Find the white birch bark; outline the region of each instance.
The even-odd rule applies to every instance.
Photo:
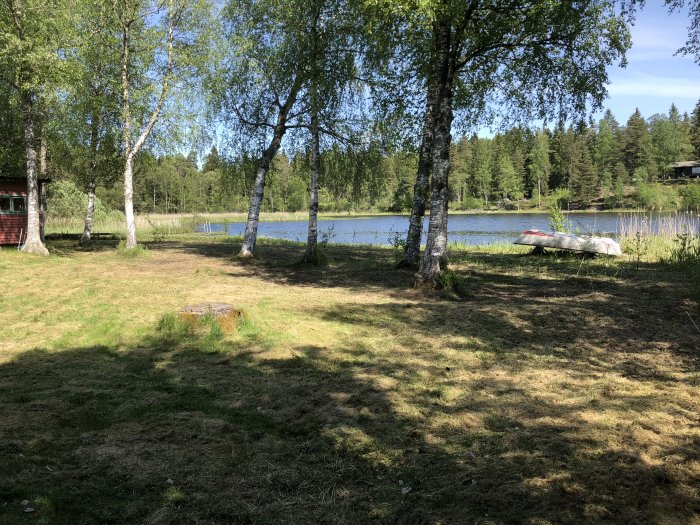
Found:
[[[22,247],[22,251],[29,253],[45,256],[49,253],[41,238],[40,199],[38,182],[37,163],[37,155],[35,147],[35,139],[32,96],[25,92],[21,97],[24,131],[24,141],[27,171],[27,223],[25,243]]]
[[[309,204],[309,218],[306,251],[304,258],[305,262],[313,263],[318,261],[317,253],[318,227],[318,220],[319,198],[318,193],[320,166],[320,142],[318,118],[318,109],[315,101],[312,100],[311,129],[312,144],[309,195],[310,199]],[[315,85],[312,88],[312,99],[315,99]]]
[[[451,165],[450,160],[451,125],[453,116],[452,107],[452,86],[454,71],[454,57],[451,51],[451,32],[448,24],[436,26],[437,62],[440,73],[437,78],[438,100],[432,165],[430,215],[428,235],[421,268],[416,275],[416,285],[436,286],[442,271],[447,267],[447,230],[449,189],[448,182]]]
[[[135,216],[133,202],[133,164],[134,158],[144,144],[155,124],[161,112],[168,92],[173,66],[173,47],[175,16],[173,0],[169,0],[168,4],[167,57],[166,67],[162,82],[160,95],[157,103],[145,127],[134,143],[132,145],[131,128],[130,87],[129,72],[131,25],[135,22],[135,18],[124,21],[122,26],[121,67],[121,74],[123,98],[124,142],[125,155],[124,176],[124,189],[126,228],[126,247],[131,250],[137,246]]]
[[[98,110],[93,109],[91,119],[90,156],[90,160],[88,189],[87,194],[88,200],[83,232],[80,241],[81,246],[90,244],[92,237],[94,215],[95,199],[95,193],[97,181],[97,165],[99,138],[99,131],[100,119]]]
[[[266,177],[273,159],[281,145],[281,141],[287,129],[287,121],[289,113],[296,100],[298,93],[301,88],[302,78],[298,73],[284,104],[281,106],[275,126],[272,141],[263,153],[257,171],[243,241],[239,256],[245,258],[254,256],[258,229],[260,208],[263,202]]]
[[[86,214],[84,224],[84,229],[80,241],[80,245],[89,245],[92,239],[93,224],[94,216],[96,183],[94,179],[89,182],[87,195],[88,199]]]
[[[417,268],[419,260],[421,239],[426,205],[426,198],[428,190],[431,171],[435,121],[435,89],[430,81],[426,102],[426,109],[417,169],[416,181],[414,185],[413,204],[409,221],[409,228],[406,239],[406,244],[402,260],[398,263],[397,267]]]
[[[319,200],[318,191],[320,167],[320,146],[318,84],[319,80],[318,63],[318,25],[319,11],[317,11],[312,28],[312,72],[309,90],[311,111],[310,120],[311,142],[311,158],[309,192],[309,215],[307,241],[303,262],[314,264],[320,262],[317,251],[318,231],[318,218]]]

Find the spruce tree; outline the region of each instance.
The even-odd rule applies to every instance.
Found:
[[[652,162],[651,142],[647,123],[637,108],[632,116],[628,120],[624,136],[624,145],[623,149],[625,166],[630,173],[634,173],[639,167],[644,167],[648,169]]]
[[[599,181],[596,172],[585,137],[581,137],[576,140],[574,151],[575,159],[573,167],[570,184],[574,200],[583,205],[590,205],[597,195],[599,185]]]
[[[700,99],[694,109],[691,116],[690,121],[690,142],[694,149],[694,159],[700,159]]]

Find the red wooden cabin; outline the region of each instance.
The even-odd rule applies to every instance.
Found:
[[[19,245],[23,243],[26,237],[27,221],[27,182],[25,178],[0,178],[0,245]],[[50,181],[41,178],[38,183],[40,199],[40,214],[41,234],[43,239],[44,214],[43,185]]]

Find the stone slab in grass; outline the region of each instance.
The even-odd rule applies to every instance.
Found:
[[[227,303],[211,302],[189,305],[180,309],[178,315],[181,320],[194,328],[202,328],[202,318],[209,316],[213,317],[218,323],[224,333],[229,333],[236,330],[239,322],[243,319],[243,312],[232,305]]]

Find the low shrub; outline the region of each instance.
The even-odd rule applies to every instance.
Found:
[[[681,206],[684,210],[691,211],[700,211],[700,184],[694,183],[696,184],[689,184],[680,188],[679,193],[681,202]]]
[[[648,210],[673,210],[677,208],[678,199],[678,195],[676,191],[673,187],[664,186],[658,183],[650,184],[642,182],[638,184],[634,195],[634,199],[638,206]]]

